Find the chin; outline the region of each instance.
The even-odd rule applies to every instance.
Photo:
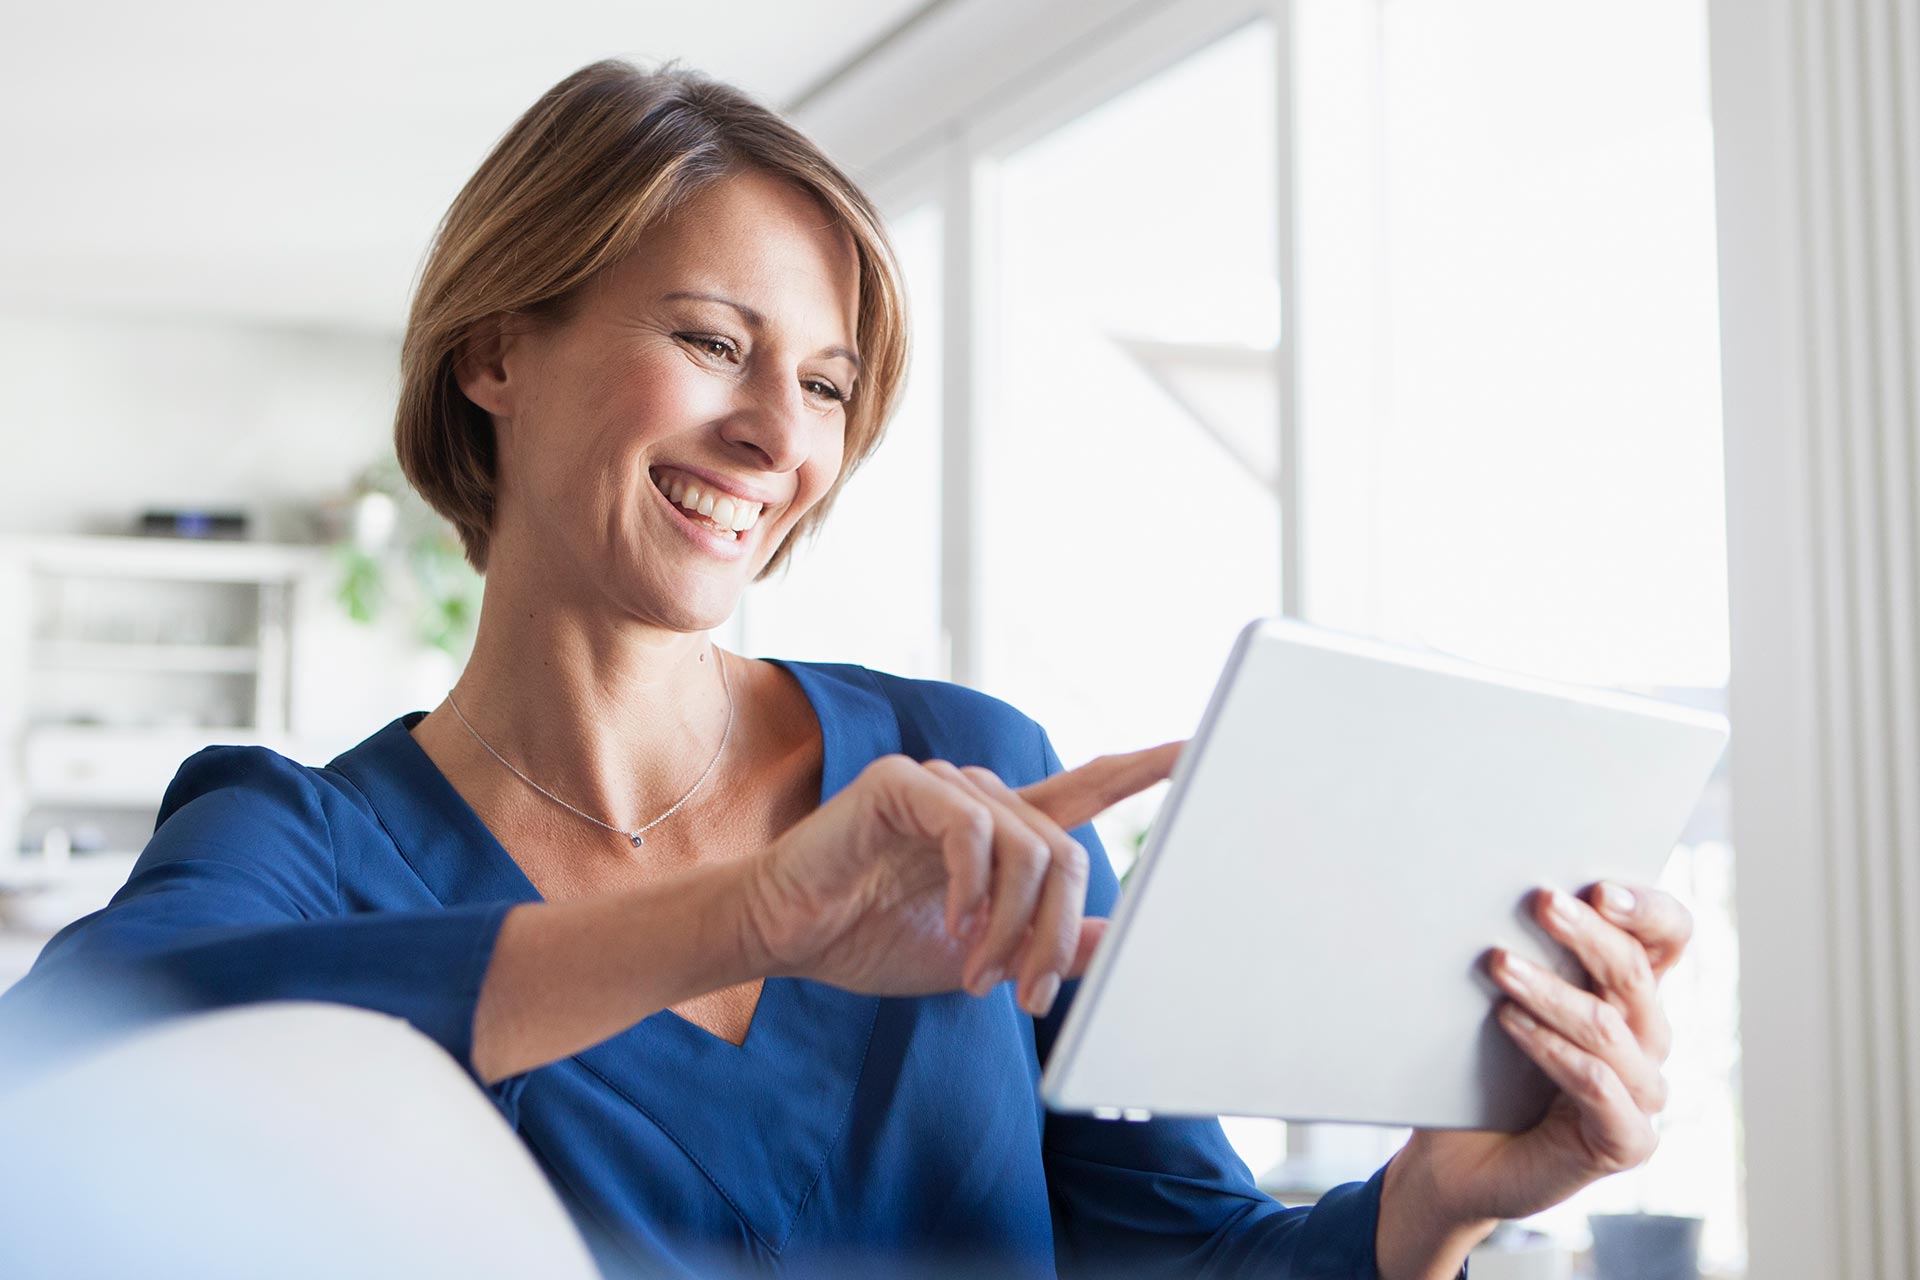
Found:
[[[708,631],[723,625],[737,609],[743,592],[736,587],[715,582],[635,583],[629,598],[634,605],[632,612],[673,630],[690,633]]]

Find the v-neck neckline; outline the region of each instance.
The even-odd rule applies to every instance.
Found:
[[[801,978],[767,977],[746,1038],[738,1046],[665,1009],[569,1058],[645,1116],[692,1160],[753,1235],[776,1255],[789,1237],[849,1114],[882,1001]],[[401,855],[443,906],[489,901],[544,902],[544,896],[409,732],[426,713],[412,712],[398,718],[330,765],[363,793]],[[874,674],[859,666],[768,659],[793,675],[816,715],[822,736],[821,804],[826,803],[874,759],[901,751],[901,724]]]
[[[478,876],[454,878],[423,876],[444,906],[466,898],[468,892],[489,885],[509,901],[532,903],[549,902],[524,869],[411,734],[413,729],[428,713],[417,711],[400,716],[387,730],[398,729],[400,753],[410,747],[417,768],[409,771],[421,774],[471,835],[470,859],[475,848],[483,852]],[[822,703],[831,697],[810,664],[770,658],[763,659],[792,675],[818,726],[822,740],[821,775],[816,807],[822,806],[865,765],[841,758],[839,752],[848,747],[840,717],[829,713]],[[703,1027],[668,1007],[651,1016],[674,1028],[674,1033],[712,1041],[721,1051],[748,1052],[771,997],[778,1001],[791,979],[765,978],[745,1035],[739,1045]],[[893,722],[893,745],[879,754],[898,749],[898,721]],[[455,889],[458,899],[442,892],[442,882]],[[840,668],[857,671],[871,683],[871,676],[862,668]],[[435,857],[430,864],[441,868],[446,864]]]

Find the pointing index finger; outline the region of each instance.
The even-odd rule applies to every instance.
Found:
[[[1078,827],[1120,801],[1170,777],[1185,740],[1181,740],[1134,752],[1098,757],[1074,769],[1064,771],[1020,789],[1017,793],[1064,829]]]

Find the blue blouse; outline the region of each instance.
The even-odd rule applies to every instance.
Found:
[[[1214,1120],[1109,1121],[1045,1111],[1035,1085],[1077,984],[1067,983],[1048,1018],[1026,1016],[1006,983],[986,997],[875,998],[800,979],[770,978],[739,1047],[663,1010],[590,1049],[485,1088],[535,1156],[608,1275],[1081,1275],[1376,1277],[1373,1252],[1382,1175],[1334,1190],[1311,1209],[1286,1209],[1259,1191]],[[156,832],[113,902],[54,936],[27,977],[0,999],[0,1033],[14,1018],[57,1016],[74,1045],[89,1035],[73,1012],[100,990],[144,993],[112,1026],[176,1011],[287,997],[348,1003],[402,1017],[441,1045],[471,1074],[472,1018],[497,931],[508,909],[541,895],[408,733],[420,712],[401,717],[320,769],[258,747],[211,747],[186,761],[165,795]],[[1062,768],[1043,730],[1009,705],[959,685],[892,677],[857,666],[785,662],[816,711],[824,736],[823,802],[885,753],[984,765],[1018,787]],[[1108,915],[1119,887],[1091,825],[1073,832],[1092,855],[1087,914]]]

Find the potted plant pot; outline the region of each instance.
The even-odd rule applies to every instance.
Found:
[[[1698,1254],[1703,1223],[1702,1218],[1642,1213],[1593,1215],[1588,1218],[1593,1237],[1594,1280],[1699,1280]]]

